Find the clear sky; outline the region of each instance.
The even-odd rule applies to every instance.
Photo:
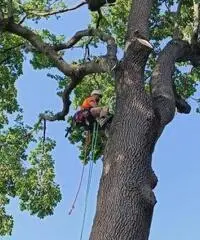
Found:
[[[157,145],[153,158],[153,167],[159,179],[158,187],[155,190],[158,202],[155,208],[151,231],[150,240],[195,240],[200,239],[199,225],[200,207],[199,203],[200,199],[200,190],[199,186],[200,178],[200,156],[199,152],[200,128],[200,116],[193,110],[190,115],[183,115],[177,114],[174,121],[167,127]],[[78,187],[82,166],[78,158],[78,150],[73,146],[64,138],[66,123],[62,122],[57,122],[53,123],[47,123],[47,135],[53,137],[57,142],[57,146],[54,152],[55,165],[56,169],[56,180],[62,189],[63,198],[55,210],[54,215],[41,220],[33,216],[30,216],[28,212],[20,212],[18,207],[17,200],[13,200],[11,205],[8,208],[9,213],[14,216],[15,223],[12,237],[2,237],[1,240],[79,240],[80,236],[84,205],[87,175],[85,175],[83,186],[73,213],[71,216],[67,215]],[[58,111],[62,107],[60,99],[56,95],[56,83],[51,79],[46,76],[47,71],[36,71],[32,69],[27,60],[24,66],[24,75],[17,81],[18,93],[18,98],[24,109],[26,123],[33,124],[37,119],[38,114],[46,110]],[[89,20],[88,10],[84,6],[80,11],[76,11],[65,16],[58,21],[52,19],[48,23],[44,21],[38,27],[42,26],[51,29],[54,33],[63,34],[70,36],[77,30],[85,29]],[[95,166],[93,172],[93,177],[90,191],[87,216],[83,240],[88,240],[96,205],[96,197],[102,165],[100,159]],[[69,50],[69,59],[76,55]]]

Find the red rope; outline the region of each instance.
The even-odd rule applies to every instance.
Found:
[[[78,189],[73,202],[72,205],[72,206],[68,214],[71,215],[72,212],[75,207],[75,204],[77,200],[81,187],[84,174],[85,165],[83,165],[82,170],[81,176],[79,184]]]

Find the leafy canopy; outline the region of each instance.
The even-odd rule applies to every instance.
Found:
[[[48,76],[54,79],[58,84],[58,96],[70,80],[62,74],[58,75],[51,70],[55,68],[54,63],[32,46],[26,39],[7,32],[2,32],[0,36],[0,155],[0,235],[11,234],[13,226],[13,217],[6,214],[6,206],[9,202],[11,198],[18,197],[21,210],[26,210],[35,215],[42,218],[53,213],[53,209],[61,199],[61,195],[60,190],[54,179],[55,175],[54,162],[52,158],[51,153],[55,146],[55,142],[48,138],[44,142],[42,136],[43,127],[41,122],[31,127],[26,125],[23,121],[23,106],[19,106],[17,99],[17,95],[16,82],[23,73],[23,65],[27,55],[31,57],[30,63],[35,70],[46,69],[50,70]],[[150,22],[150,37],[151,41],[154,46],[154,51],[151,55],[148,61],[145,72],[146,83],[148,88],[149,77],[155,65],[155,61],[159,52],[163,47],[172,37],[177,23],[180,32],[186,40],[190,39],[194,22],[193,16],[194,12],[192,1],[183,0],[180,13],[176,15],[177,1],[173,0],[156,0],[154,4],[152,11]],[[65,33],[66,25],[63,29],[63,36],[57,36],[52,33],[50,29],[34,30],[33,26],[45,18],[47,22],[53,16],[56,23],[62,15],[57,13],[55,18],[54,12],[67,9],[68,5],[66,1],[42,0],[13,0],[11,8],[8,0],[1,0],[0,5],[0,15],[5,18],[9,17],[11,9],[15,22],[32,29],[42,39],[46,42],[52,44],[65,42]],[[124,44],[128,14],[131,4],[131,0],[118,0],[113,7],[106,6],[102,8],[103,18],[99,27],[105,32],[110,32],[115,37],[119,47],[119,57],[121,57]],[[114,79],[111,72],[110,74],[94,74],[86,76],[82,82],[78,85],[74,91],[73,98],[73,107],[77,108],[85,97],[90,94],[92,89],[101,88],[104,94],[101,104],[108,106],[115,93],[115,88]],[[198,68],[193,69],[188,63],[180,64],[176,65],[174,77],[178,92],[186,99],[191,98],[196,91],[200,76],[200,72]],[[70,142],[78,145],[80,149],[80,158],[83,162],[85,140],[83,134],[83,129],[76,128],[72,132],[69,137]],[[85,51],[85,46],[89,39],[86,37],[74,47],[80,48],[80,58],[72,61],[74,65],[78,63],[86,61],[83,56]],[[89,59],[96,59],[94,52],[97,47],[103,48],[102,42],[98,38],[94,38],[91,42]],[[100,157],[104,146],[100,136],[99,141],[95,154],[95,161]],[[97,21],[98,15],[93,12],[91,25],[94,26]],[[59,55],[65,57],[65,53],[60,50]],[[86,158],[84,164],[90,159]]]

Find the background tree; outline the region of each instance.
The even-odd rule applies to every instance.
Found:
[[[23,3],[17,1],[4,1],[0,3],[1,14],[0,19],[1,43],[1,117],[1,166],[0,184],[1,192],[1,223],[0,233],[3,235],[11,232],[13,222],[11,216],[6,215],[5,206],[11,197],[19,196],[21,209],[28,210],[32,213],[42,217],[53,213],[53,209],[61,198],[60,191],[54,180],[54,173],[53,162],[50,153],[56,144],[49,138],[44,142],[40,136],[41,124],[42,119],[53,121],[64,120],[68,113],[71,102],[69,98],[71,92],[75,89],[74,105],[78,105],[88,91],[97,86],[103,88],[106,93],[103,100],[106,104],[112,96],[116,94],[116,104],[115,115],[104,154],[104,168],[98,196],[97,211],[90,239],[148,239],[150,226],[154,205],[156,201],[152,190],[155,186],[157,179],[151,167],[151,159],[154,147],[164,128],[174,118],[175,106],[181,113],[189,113],[190,108],[184,100],[194,94],[198,79],[199,51],[198,41],[199,21],[199,4],[191,1],[131,1],[118,1],[114,7],[106,8],[100,29],[89,28],[78,32],[66,42],[63,36],[55,36],[48,30],[35,31],[29,25],[29,20],[38,21],[42,18],[67,12],[69,9],[63,1],[27,1]],[[60,88],[59,94],[63,101],[63,110],[55,114],[42,114],[37,124],[32,128],[23,124],[22,112],[16,100],[15,80],[22,74],[22,64],[27,53],[32,55],[31,63],[35,69],[56,68],[61,71],[62,75],[49,74],[49,76],[57,80]],[[65,50],[74,47],[81,47],[87,50],[84,58],[71,62],[66,61]],[[92,47],[97,47],[103,42],[107,46],[106,54],[98,57],[88,53],[88,43],[93,36]],[[73,142],[82,141],[81,132],[70,136]],[[26,156],[26,149],[31,142],[36,142],[36,147]],[[120,62],[117,58],[117,44],[120,48],[122,57]],[[28,161],[29,165],[25,167],[22,161]],[[103,153],[98,151],[96,158]],[[98,20],[94,15],[94,23]]]

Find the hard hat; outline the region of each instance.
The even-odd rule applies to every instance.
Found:
[[[102,96],[102,94],[101,90],[94,90],[91,92],[91,96],[96,94],[97,95]]]

